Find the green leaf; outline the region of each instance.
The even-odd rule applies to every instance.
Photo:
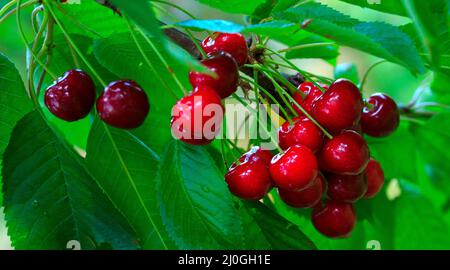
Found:
[[[254,12],[256,8],[265,2],[267,0],[254,0],[250,1],[232,0],[222,1],[224,0],[195,0],[203,4],[205,4],[214,8],[216,8],[229,13],[239,13],[243,14],[250,15]]]
[[[291,8],[283,12],[278,12],[274,14],[274,19],[286,20],[300,24],[307,20],[311,20],[304,29],[309,32],[314,33],[335,41],[341,45],[351,47],[404,66],[411,70],[414,73],[422,73],[424,68],[415,46],[411,38],[396,27],[391,25],[379,22],[361,22],[330,8],[318,3],[308,3],[300,6]]]
[[[403,16],[407,16],[406,12],[403,7],[401,1],[402,0],[390,0],[386,1],[380,0],[340,0],[340,1],[359,6],[363,8],[366,8],[376,10],[381,12],[393,14]]]
[[[89,169],[107,195],[133,227],[139,237],[139,241],[144,249],[167,249],[172,247],[171,241],[167,237],[161,222],[156,200],[157,190],[155,180],[159,159],[154,152],[129,132],[110,127],[97,119],[93,125],[88,140],[86,161]]]
[[[359,77],[358,73],[357,68],[354,64],[348,63],[342,63],[344,64],[339,64],[335,69],[334,74],[334,78],[337,79],[341,78],[345,78],[351,81],[356,85],[360,84],[359,83]]]
[[[218,170],[209,154],[203,147],[191,146],[178,141],[171,141],[162,159],[159,174],[157,188],[161,215],[168,232],[181,249],[231,249],[239,247],[242,241],[242,227],[230,193],[227,188],[223,176]]]
[[[240,212],[245,212],[247,216],[240,214],[243,218],[245,226],[245,236],[244,234],[246,248],[251,249],[261,249],[265,246],[267,246],[271,249],[284,250],[307,250],[316,249],[316,247],[312,241],[295,225],[268,208],[268,207],[258,202],[243,202],[241,208]],[[251,217],[252,222],[245,221],[247,217]]]
[[[13,63],[8,60],[4,55],[0,53],[0,170],[1,168],[3,153],[9,141],[12,130],[16,123],[21,118],[32,109],[31,101],[29,100],[21,78]],[[2,206],[2,194],[0,191],[0,207]],[[2,184],[0,175],[0,190]]]
[[[189,85],[187,75],[189,71],[177,61],[171,57],[167,59],[172,71],[167,70],[153,49],[146,44],[143,45],[143,49],[151,64],[151,66],[144,60],[142,56],[129,33],[117,34],[105,39],[96,40],[93,47],[94,53],[99,62],[120,78],[131,78],[141,85],[146,92],[148,96],[150,104],[150,112],[144,124],[132,132],[137,136],[146,144],[152,148],[158,154],[162,153],[171,137],[169,126],[171,114],[171,109],[179,96],[183,94],[169,72],[173,72],[177,77],[181,79],[184,86]],[[163,45],[157,39],[152,39],[158,49]],[[145,39],[139,38],[139,42],[143,44]]]
[[[73,240],[79,241],[82,249],[110,248],[117,249],[132,249],[136,248],[134,232],[128,224],[114,207],[86,170],[80,157],[75,154],[46,123],[41,113],[34,111],[25,116],[14,128],[10,142],[4,154],[4,166],[2,172],[4,183],[4,191],[5,217],[7,222],[8,232],[13,245],[16,249],[65,249],[68,241]]]
[[[307,58],[330,59],[335,59],[339,54],[339,47],[335,45],[331,45],[321,46],[323,45],[316,46],[312,46],[315,44],[319,44],[330,41],[326,39],[316,35],[312,35],[304,38],[298,41],[296,41],[294,46],[301,46],[296,49],[289,50],[286,54],[287,59],[303,58]],[[307,46],[300,47],[305,44]]]

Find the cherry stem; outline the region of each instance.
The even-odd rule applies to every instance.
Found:
[[[37,34],[39,28],[38,25],[38,19],[37,17],[39,13],[43,11],[43,7],[44,6],[40,5],[37,7],[32,11],[31,18],[32,27],[35,34]]]
[[[422,103],[417,103],[413,108],[413,109],[417,109],[427,107],[436,107],[445,109],[450,110],[450,106],[448,105],[435,102],[420,102]]]
[[[91,71],[92,73],[101,84],[105,87],[106,87],[106,83],[97,72],[90,63],[72,39],[66,30],[65,27],[56,15],[55,11],[53,9],[52,4],[48,2],[50,0],[43,0],[44,4],[44,5],[48,10],[55,21],[66,38],[73,48],[77,53],[82,60]]]
[[[39,97],[42,84],[43,84],[44,78],[46,74],[46,70],[49,65],[52,59],[53,35],[55,20],[50,16],[47,23],[47,31],[45,39],[38,57],[41,57],[45,52],[47,56],[47,57],[46,61],[39,79],[36,89],[37,96]],[[54,81],[57,78],[53,77]]]
[[[125,20],[129,29],[129,31],[132,37],[134,42],[141,54],[145,61],[156,77],[158,77],[161,82],[171,95],[176,99],[179,99],[176,95],[168,85],[166,81],[162,79],[162,77],[158,75],[158,74],[155,68],[144,51],[136,36],[135,31],[128,18],[129,17],[125,17]]]
[[[0,24],[7,20],[9,17],[13,15],[16,11],[19,12],[19,9],[25,8],[37,3],[39,2],[36,0],[31,0],[21,5],[17,5],[14,9],[11,10],[2,17],[0,19]],[[12,1],[10,2],[0,10],[0,16],[8,9],[16,3],[16,1]],[[22,0],[18,1],[21,2],[21,1]]]
[[[370,66],[365,73],[361,82],[360,87],[359,86],[361,93],[363,90],[364,86],[367,81],[369,75],[374,68],[379,65],[388,61],[385,60],[381,60],[381,61],[375,63]]]
[[[309,75],[310,78],[314,78],[319,80],[319,81],[327,83],[331,83],[334,81],[333,79],[318,75],[303,70],[301,71]],[[271,59],[265,59],[265,63],[266,62],[276,65],[286,68],[295,70],[297,69],[294,69],[290,66],[285,64],[274,61]]]
[[[278,53],[281,53],[296,50],[308,48],[318,47],[329,46],[336,46],[338,45],[332,42],[322,42],[320,43],[313,43],[305,44],[289,47],[284,49],[278,50]]]

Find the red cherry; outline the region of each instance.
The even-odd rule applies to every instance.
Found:
[[[354,175],[361,174],[369,161],[370,155],[368,146],[363,137],[354,131],[347,130],[335,136],[330,140],[326,140],[318,157],[321,169],[328,172],[338,174],[345,174]]]
[[[247,44],[244,36],[238,33],[222,33],[216,32],[211,36],[209,36],[203,40],[202,45],[203,50],[208,54],[210,53],[222,51],[226,52],[233,56],[239,66],[243,65],[247,62],[248,52]]]
[[[301,144],[306,146],[314,152],[318,151],[322,145],[323,141],[323,134],[321,130],[309,119],[305,117],[300,118],[299,117],[292,119],[293,123],[285,122],[280,128],[278,132],[279,138],[279,143],[280,147],[284,150],[295,144]]]
[[[237,90],[238,84],[239,73],[238,72],[238,67],[234,59],[227,53],[223,52],[219,52],[211,55],[211,57],[200,62],[212,71],[216,73],[217,79],[207,74],[191,71],[189,74],[189,80],[193,87],[195,87],[201,84],[206,84],[210,86],[215,89],[221,98],[225,98],[229,96]]]
[[[239,164],[233,163],[226,175],[225,178],[231,193],[243,199],[252,200],[258,200],[264,197],[272,187],[272,182],[269,171],[269,165],[265,159],[264,159],[268,153],[258,147],[252,149],[243,155],[239,160]]]
[[[342,175],[332,174],[327,176],[328,182],[328,189],[327,193],[330,199],[337,201],[352,203],[356,202],[363,197],[366,192],[368,187],[367,180],[364,173],[357,175]]]
[[[293,95],[294,100],[309,114],[311,115],[312,113],[314,103],[322,96],[323,92],[312,83],[310,82],[305,82],[301,84],[300,84],[298,88],[298,90],[304,93],[305,94],[305,98],[303,98],[301,94],[299,92],[295,92]],[[304,114],[300,108],[295,104],[293,104],[293,107],[296,112],[299,116],[303,116]]]
[[[333,238],[340,238],[349,236],[355,225],[356,221],[356,214],[352,204],[334,201],[330,200],[323,204],[321,203],[317,204],[313,209],[312,214],[312,221],[314,226],[319,232],[328,237]]]
[[[362,129],[365,134],[375,137],[383,137],[388,135],[395,131],[398,128],[400,115],[396,102],[392,98],[385,94],[379,93],[371,95],[367,101],[367,105],[363,109],[361,121],[362,125]]]
[[[303,145],[293,145],[287,149],[284,153],[280,153],[272,158],[270,166],[270,172],[273,180],[278,187],[290,191],[297,191],[307,187],[314,181],[318,173],[318,167],[317,160],[314,154],[310,149]]]
[[[91,110],[94,104],[96,95],[94,83],[88,74],[80,70],[69,70],[53,84],[47,88],[44,97],[44,103],[52,114],[66,121],[76,121],[85,117]]]
[[[366,168],[365,175],[367,179],[368,186],[366,194],[365,193],[364,198],[373,198],[381,189],[384,183],[384,173],[379,162],[371,158]]]
[[[268,150],[263,149],[259,146],[254,146],[246,153],[251,154],[253,154],[263,159],[269,167],[272,158],[274,156],[272,152]]]
[[[99,116],[103,121],[112,126],[125,129],[131,129],[139,127],[144,121],[149,111],[149,102],[146,94],[142,88],[135,82],[131,80],[120,80],[111,83],[107,86],[97,101],[96,106]]]
[[[361,117],[361,112],[363,108],[363,103],[361,94],[359,90],[351,81],[344,79],[339,79],[332,84],[329,88],[314,104],[312,113],[314,118],[327,130],[333,133],[337,133],[341,130],[357,125]]]
[[[312,207],[317,204],[320,200],[325,186],[323,185],[325,182],[323,176],[319,173],[313,182],[310,186],[300,191],[289,191],[279,188],[278,189],[278,193],[281,199],[288,205],[292,207],[299,208],[307,208]]]
[[[200,85],[195,88],[193,92],[179,100],[174,106],[172,110],[171,127],[173,137],[194,145],[205,145],[211,142],[219,132],[223,117],[224,109],[221,103],[220,97],[213,88],[206,85]]]

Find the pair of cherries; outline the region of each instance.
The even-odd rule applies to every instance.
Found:
[[[237,90],[239,78],[239,67],[245,64],[247,60],[248,50],[245,39],[241,34],[215,33],[203,40],[202,44],[202,48],[207,54],[207,58],[201,61],[204,66],[210,70],[213,74],[209,74],[192,71],[189,74],[189,80],[193,88],[192,92],[181,99],[175,104],[172,110],[171,127],[173,136],[187,143],[195,145],[204,145],[208,144],[216,137],[219,132],[224,112],[224,108],[222,104],[222,99],[229,97]]]
[[[119,80],[109,84],[97,100],[96,107],[99,116],[103,121],[112,126],[125,129],[131,129],[139,127],[144,121],[149,111],[149,102],[146,94],[142,88],[135,82],[131,80]],[[44,97],[44,103],[51,113],[59,118],[69,122],[79,120],[87,116],[94,106],[96,95],[94,82],[86,72],[79,70],[69,70],[55,82],[47,88]]]
[[[379,192],[384,182],[384,175],[379,163],[370,157],[369,149],[360,132],[355,131],[362,120],[366,130],[377,136],[390,134],[398,125],[398,110],[393,100],[382,94],[387,103],[378,101],[379,94],[371,97],[365,106],[358,88],[347,80],[336,80],[324,94],[311,83],[302,83],[298,89],[305,94],[294,96],[303,110],[299,110],[299,116],[282,125],[279,130],[279,143],[284,152],[278,154],[265,163],[257,160],[268,160],[266,151],[265,158],[256,158],[264,151],[252,149],[231,167],[225,178],[232,193],[244,199],[258,200],[265,196],[272,186],[276,186],[280,197],[286,204],[298,208],[313,207],[312,220],[315,227],[323,234],[329,237],[342,237],[350,235],[356,221],[356,215],[352,204],[362,198],[372,198]],[[334,134],[333,139],[325,139],[321,130],[308,118],[302,112],[305,111],[311,115],[326,129]],[[320,202],[325,197],[325,203]],[[374,103],[372,97],[376,98]]]

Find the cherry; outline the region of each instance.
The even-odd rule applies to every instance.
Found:
[[[319,99],[322,94],[321,90],[314,85],[313,83],[309,82],[305,82],[301,84],[300,84],[298,88],[298,90],[305,94],[305,98],[303,98],[301,94],[299,92],[295,92],[293,95],[294,100],[309,114],[311,115],[312,113],[314,103]],[[299,116],[303,116],[304,114],[302,110],[295,104],[293,104],[293,107],[296,112]]]
[[[269,171],[269,165],[266,159],[270,152],[266,150],[262,150],[258,147],[254,147],[240,158],[238,164],[234,162],[225,176],[225,181],[227,182],[230,192],[243,199],[250,200],[258,200],[264,197],[272,187],[272,182]]]
[[[354,175],[361,174],[365,169],[370,157],[368,146],[363,137],[354,131],[346,130],[330,139],[325,141],[321,151],[318,156],[320,166],[322,170],[332,173],[339,174],[345,174]]]
[[[279,143],[280,147],[284,150],[295,144],[302,144],[306,146],[314,152],[318,151],[322,145],[323,141],[323,134],[321,130],[309,119],[305,117],[298,117],[293,119],[292,118],[293,123],[286,122],[280,127],[278,132],[279,138]]]
[[[50,112],[59,118],[68,121],[76,121],[85,117],[91,110],[95,102],[96,95],[94,83],[88,74],[80,70],[69,70],[53,84],[47,88],[44,97],[44,102]]]
[[[366,194],[365,193],[364,198],[373,198],[381,189],[384,183],[384,173],[379,162],[371,158],[366,168],[365,175],[367,179],[368,186]]]
[[[236,33],[222,33],[216,32],[209,36],[203,40],[202,45],[203,50],[208,54],[210,53],[222,51],[226,52],[233,56],[239,66],[243,65],[247,62],[248,54],[248,50],[246,41],[243,35]]]
[[[260,148],[262,147],[257,146],[253,146],[247,153],[256,155],[257,156],[263,159],[269,167],[272,158],[274,156],[271,151]]]
[[[361,117],[361,112],[364,106],[361,94],[359,90],[351,81],[344,79],[339,79],[330,85],[329,89],[314,103],[313,108],[312,115],[324,128],[333,133],[337,133],[342,130],[357,125]]]
[[[399,125],[399,111],[396,102],[392,98],[385,94],[377,93],[370,96],[366,101],[366,105],[362,112],[361,124],[362,122],[362,129],[365,134],[375,137],[383,137],[388,135],[395,131]]]
[[[306,146],[297,144],[290,147],[283,153],[279,153],[272,158],[270,166],[270,172],[273,180],[278,187],[290,191],[297,191],[307,187],[314,181],[318,173],[318,165],[317,160],[313,152],[308,148]]]
[[[217,77],[218,78],[214,78],[208,74],[191,71],[189,74],[189,80],[193,87],[197,86],[201,84],[206,84],[210,86],[215,89],[221,98],[225,98],[229,96],[237,90],[239,74],[238,71],[238,67],[235,61],[228,53],[222,52],[217,52],[209,56],[211,57],[200,62],[212,71],[216,73]]]
[[[112,126],[125,129],[131,129],[139,127],[144,121],[149,111],[149,102],[146,94],[142,88],[134,81],[130,80],[120,80],[111,83],[107,86],[97,101],[96,106],[99,116],[103,121]]]
[[[321,203],[317,204],[313,209],[312,214],[312,221],[314,226],[319,232],[328,237],[332,238],[336,238],[345,237],[349,236],[355,225],[356,221],[356,214],[352,204],[348,203],[339,202],[331,200],[323,204]]]
[[[327,176],[328,182],[328,189],[327,194],[330,199],[337,201],[352,203],[357,201],[362,198],[365,194],[368,188],[367,180],[364,173],[357,175],[340,175],[332,174]]]
[[[292,207],[299,208],[307,208],[312,207],[317,204],[320,200],[325,187],[326,187],[326,183],[322,175],[319,173],[313,182],[310,186],[300,191],[289,191],[279,188],[278,189],[278,193],[281,199],[288,205]]]
[[[221,103],[220,97],[213,88],[207,85],[200,85],[195,88],[193,92],[179,100],[174,106],[172,110],[171,127],[173,137],[194,145],[204,145],[209,144],[220,131],[220,127],[223,117],[224,109]]]

